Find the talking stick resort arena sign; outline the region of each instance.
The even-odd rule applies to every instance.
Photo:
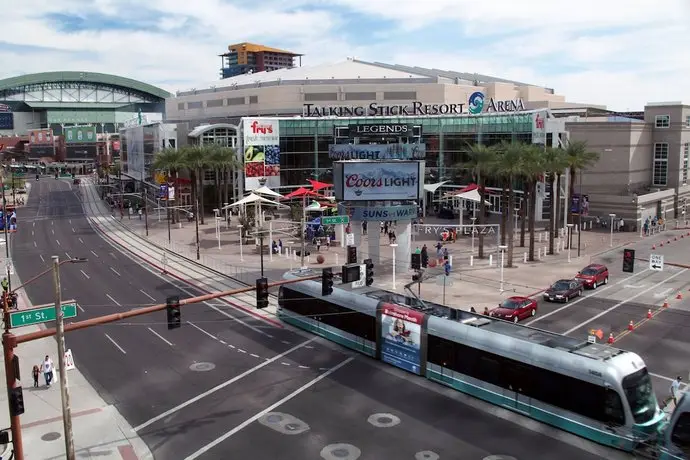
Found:
[[[525,111],[524,101],[520,98],[512,100],[497,100],[493,98],[486,98],[485,94],[477,91],[470,95],[467,103],[455,103],[429,104],[419,101],[414,101],[409,104],[383,105],[373,102],[365,106],[320,106],[313,104],[303,104],[303,116],[312,118],[327,117],[371,117],[410,116],[456,115],[469,114],[474,115],[482,113],[509,113]]]

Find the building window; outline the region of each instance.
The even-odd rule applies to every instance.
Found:
[[[325,101],[338,101],[337,93],[304,93],[304,101],[308,102]]]
[[[195,102],[188,102],[187,104],[187,108],[190,109],[200,109],[204,106],[203,105],[201,101],[197,101]]]
[[[223,105],[223,100],[221,99],[216,99],[214,100],[207,100],[206,102],[206,106],[207,108],[222,107]]]
[[[688,170],[690,159],[690,143],[685,143],[683,147],[682,180],[682,185],[687,185],[688,174]]]
[[[690,128],[690,116],[686,116],[686,127]]]
[[[350,101],[376,101],[376,92],[349,92],[345,94],[345,100]]]
[[[185,110],[185,105],[182,101],[181,103],[178,103],[178,110]]]
[[[655,118],[655,127],[658,128],[669,128],[670,126],[670,115],[657,115]]]
[[[249,96],[249,102],[250,104],[254,104],[258,103],[258,96],[254,95],[255,96]]]
[[[227,105],[244,105],[245,103],[245,98],[243,97],[238,97],[234,98],[228,98],[227,101]]]
[[[664,186],[667,184],[668,164],[668,159],[669,143],[654,143],[653,184],[655,186]]]
[[[404,91],[398,91],[394,92],[384,92],[384,100],[409,100],[413,101],[417,99],[417,95],[415,91],[408,92]]]

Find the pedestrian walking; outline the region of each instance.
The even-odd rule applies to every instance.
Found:
[[[2,288],[5,293],[7,293],[9,289],[9,282],[7,278],[8,277],[3,277],[1,284]]]
[[[34,385],[34,389],[39,387],[39,380],[40,370],[38,365],[34,365],[32,371]]]
[[[46,355],[44,360],[42,364],[42,371],[44,375],[46,386],[50,387],[53,377],[53,370],[54,368],[53,363],[49,356],[50,355]]]

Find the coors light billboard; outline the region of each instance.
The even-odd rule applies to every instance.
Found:
[[[420,179],[423,175],[424,161],[391,161],[387,162],[367,161],[345,161],[334,163],[334,176],[342,180],[336,180],[335,194],[337,200],[352,201],[414,200],[419,198],[422,185]]]

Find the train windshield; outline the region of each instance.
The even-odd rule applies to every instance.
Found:
[[[628,376],[623,379],[622,384],[630,408],[634,419],[637,424],[642,424],[648,422],[653,419],[656,413],[657,403],[652,387],[651,379],[646,368],[644,368]]]

